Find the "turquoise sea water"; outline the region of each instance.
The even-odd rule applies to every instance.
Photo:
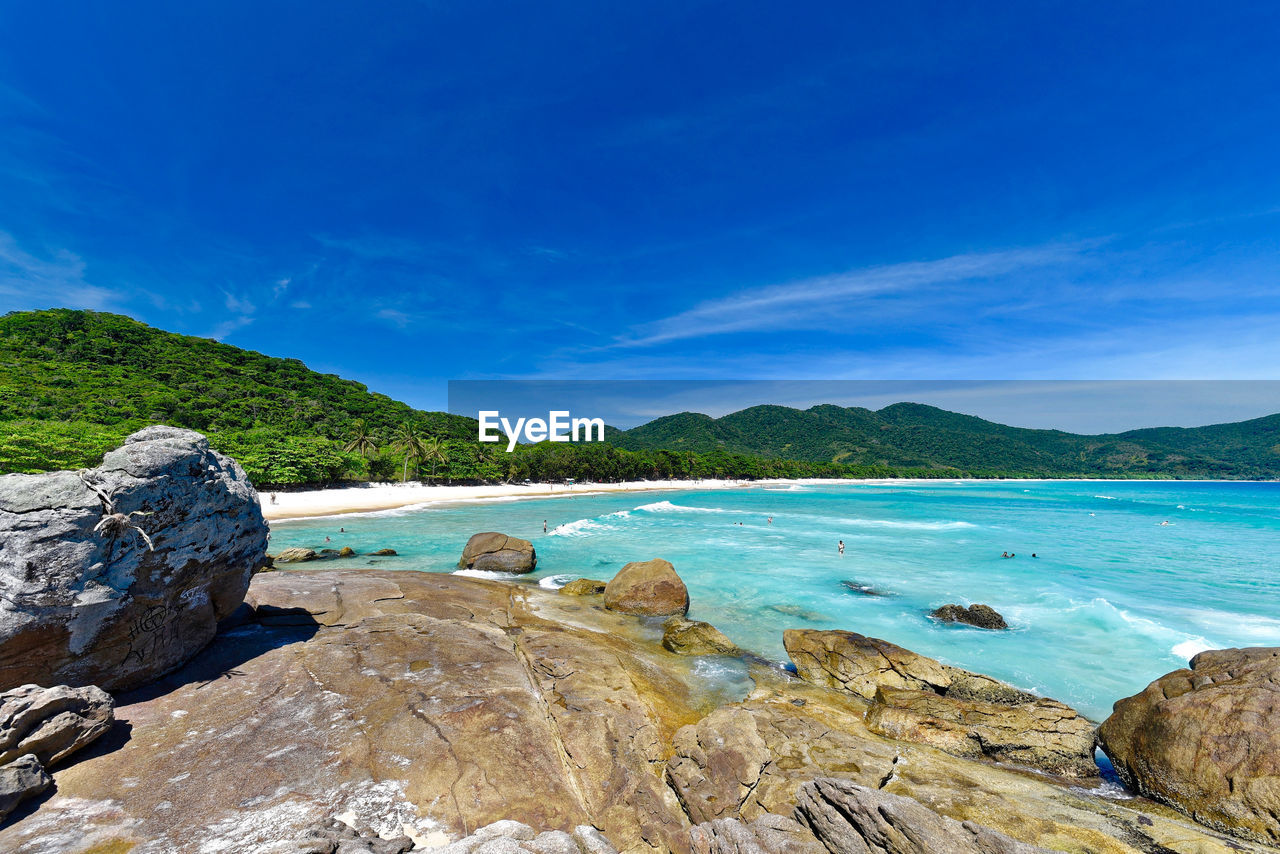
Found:
[[[323,567],[368,567],[451,572],[469,535],[492,529],[534,540],[540,562],[530,581],[552,587],[579,576],[607,580],[627,561],[664,557],[672,562],[691,590],[691,617],[712,622],[742,647],[785,662],[781,633],[786,627],[842,628],[870,635],[1064,701],[1100,721],[1115,700],[1136,692],[1201,649],[1247,645],[1280,645],[1280,484],[1165,482],[966,482],[816,485],[638,493],[445,505],[272,524],[272,551],[291,546],[398,550],[399,558],[335,560]],[[1012,631],[994,632],[935,623],[926,613],[945,602],[991,604],[1009,620]]]

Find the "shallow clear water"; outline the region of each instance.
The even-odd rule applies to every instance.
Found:
[[[607,580],[627,561],[664,557],[672,562],[691,590],[691,617],[712,622],[740,645],[776,660],[786,660],[781,634],[786,627],[842,628],[870,635],[1062,700],[1100,721],[1116,699],[1133,694],[1201,649],[1247,645],[1280,645],[1280,484],[1107,482],[968,482],[848,484],[620,494],[446,505],[273,524],[272,551],[291,546],[398,550],[399,558],[362,557],[323,565],[451,572],[469,535],[492,529],[534,540],[540,562],[532,579],[551,587],[580,576]],[[1001,632],[938,624],[926,616],[931,609],[947,602],[989,604],[1005,615],[1013,630]]]

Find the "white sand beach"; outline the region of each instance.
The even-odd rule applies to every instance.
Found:
[[[713,489],[778,486],[805,483],[813,484],[827,481],[803,480],[749,481],[704,479],[688,480],[635,481],[614,483],[535,484],[500,484],[473,486],[430,485],[413,482],[406,484],[365,484],[350,487],[296,492],[260,493],[263,512],[268,521],[384,510],[421,504],[528,498],[546,498],[608,492],[639,492],[660,490]],[[832,483],[851,483],[846,480],[833,480]]]

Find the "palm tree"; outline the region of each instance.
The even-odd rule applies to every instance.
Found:
[[[495,458],[495,451],[490,445],[478,444],[473,447],[473,451],[477,469],[477,480],[485,480],[481,474],[481,470],[487,464],[494,462]]]
[[[355,452],[366,458],[370,457],[378,451],[377,445],[367,428],[366,422],[362,419],[354,421],[351,437],[344,447],[345,452]]]
[[[444,443],[440,438],[432,436],[425,441],[423,449],[423,459],[431,463],[431,477],[434,482],[436,472],[436,468],[437,464],[447,464],[448,458]]]
[[[424,456],[426,450],[423,439],[416,425],[406,422],[396,431],[394,446],[405,454],[404,469],[401,482],[407,481],[407,470],[411,458],[414,462],[415,470],[418,463]]]

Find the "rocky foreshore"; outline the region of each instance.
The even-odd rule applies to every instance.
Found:
[[[1032,847],[1071,852],[1221,852],[1266,849],[1203,828],[1174,810],[1141,798],[1103,798],[1087,785],[995,762],[956,757],[934,747],[885,737],[867,726],[870,701],[758,664],[746,664],[756,688],[734,697],[694,673],[697,659],[663,649],[661,622],[609,611],[599,596],[567,596],[528,585],[410,572],[302,570],[256,576],[244,609],[204,652],[154,685],[118,697],[116,728],[76,762],[54,772],[55,789],[0,832],[0,850],[19,852],[156,851],[297,851],[298,841],[335,818],[388,838],[406,836],[420,848],[456,842],[497,821],[516,820],[542,833],[594,826],[617,851],[844,851],[850,831],[818,817],[820,804],[801,789],[819,780],[818,793],[867,791],[912,799],[885,821],[908,821],[920,809],[944,818],[931,831],[1013,840]],[[926,851],[898,846],[867,851]]]
[[[690,596],[675,567],[659,558],[627,564],[611,581],[581,580],[556,593],[516,579],[537,565],[532,544],[492,531],[470,539],[459,565],[511,573],[512,582],[405,571],[292,569],[263,573],[265,530],[256,495],[237,466],[191,432],[149,427],[89,472],[0,477],[0,823],[0,851],[30,854],[262,852],[266,854],[389,854],[436,849],[447,854],[766,854],[1032,854],[1036,852],[1183,854],[1269,850],[1280,838],[1276,735],[1280,728],[1280,649],[1207,652],[1120,704],[1100,729],[1066,705],[854,632],[793,630],[784,637],[796,674],[744,652],[708,623],[688,618]],[[1135,797],[1100,779],[1092,757],[1096,738],[1104,746]],[[279,565],[321,559],[281,552]]]

